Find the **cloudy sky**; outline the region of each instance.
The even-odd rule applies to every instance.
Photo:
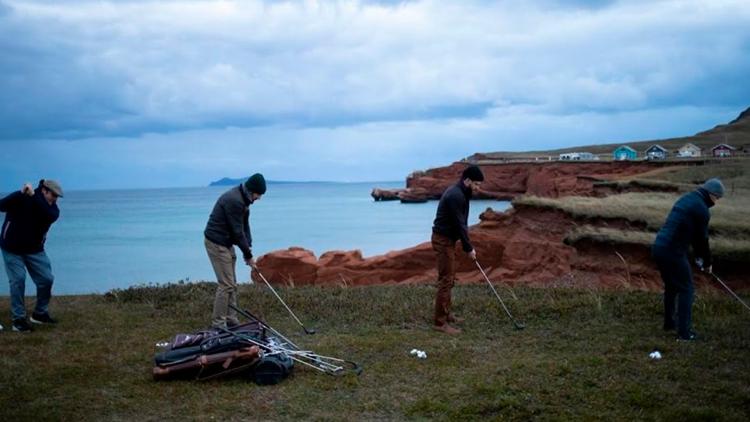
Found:
[[[275,180],[329,180],[352,181],[401,180],[412,170],[442,165],[477,152],[538,149],[688,135],[728,121],[750,105],[750,9],[746,0],[622,1],[545,0],[529,1],[136,1],[0,0],[0,192],[18,188],[23,181],[57,177],[67,189],[200,186],[224,176],[241,177],[258,171]]]

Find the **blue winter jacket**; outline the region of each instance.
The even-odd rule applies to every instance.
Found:
[[[47,202],[39,186],[33,196],[28,196],[19,191],[12,193],[4,198],[0,199],[0,212],[6,213],[0,236],[0,248],[8,252],[20,255],[39,253],[43,251],[47,233],[50,227],[59,218],[59,209],[56,204],[51,205]]]
[[[695,191],[685,194],[675,203],[664,224],[657,234],[654,246],[677,255],[687,255],[690,246],[692,245],[695,256],[703,259],[705,267],[711,265],[711,255],[708,238],[708,229],[710,218],[709,208],[714,205],[708,193],[702,187]]]

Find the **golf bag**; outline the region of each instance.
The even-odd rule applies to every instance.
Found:
[[[156,354],[153,374],[154,380],[185,379],[205,380],[238,372],[245,372],[259,384],[275,384],[284,379],[292,370],[291,359],[283,354],[265,356],[260,346],[270,340],[263,325],[256,320],[227,329],[214,328],[190,334],[177,334],[171,342],[159,343],[163,351]]]
[[[293,369],[294,363],[292,359],[287,355],[283,353],[276,353],[272,354],[266,354],[253,366],[252,370],[249,374],[252,380],[259,385],[274,385],[279,383],[284,379],[289,376]]]

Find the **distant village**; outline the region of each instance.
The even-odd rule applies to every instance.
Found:
[[[665,160],[669,158],[684,159],[707,157],[720,158],[728,158],[740,154],[744,155],[744,151],[739,151],[734,147],[725,143],[721,143],[711,148],[709,151],[705,151],[701,148],[691,143],[687,143],[675,151],[671,151],[657,144],[652,145],[640,153],[633,148],[627,145],[622,145],[613,150],[611,154],[611,159],[615,161],[638,160]],[[599,160],[601,156],[589,152],[581,151],[579,152],[571,152],[559,154],[559,160],[564,161],[576,161]],[[610,158],[608,153],[606,159]]]
[[[479,164],[518,162],[543,161],[633,161],[640,160],[644,161],[667,160],[689,160],[722,159],[750,155],[750,149],[747,145],[737,148],[725,142],[706,149],[700,147],[693,143],[686,143],[676,150],[670,150],[658,144],[654,144],[640,152],[628,145],[620,145],[610,152],[602,152],[600,147],[597,154],[589,151],[578,151],[561,153],[557,155],[549,155],[542,153],[538,155],[524,154],[515,155],[500,153],[494,153],[486,154],[478,153],[463,159],[463,161]]]

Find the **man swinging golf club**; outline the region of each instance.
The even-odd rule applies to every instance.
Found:
[[[237,314],[234,308],[230,309],[229,305],[237,306],[237,284],[235,268],[236,260],[234,245],[238,246],[242,252],[245,265],[253,266],[252,243],[249,221],[249,206],[261,198],[266,191],[266,183],[263,175],[256,173],[249,178],[246,182],[235,187],[224,193],[217,201],[209,218],[204,233],[206,250],[216,275],[218,284],[213,308],[212,325],[224,328],[238,324]]]
[[[674,205],[658,234],[652,248],[652,255],[659,269],[664,285],[664,330],[669,331],[677,329],[679,340],[693,341],[698,337],[692,330],[691,314],[694,295],[693,280],[688,257],[688,250],[691,245],[698,264],[705,271],[712,273],[712,262],[708,239],[708,229],[710,217],[709,208],[716,204],[724,194],[724,187],[719,179],[714,178],[707,181],[696,190],[682,196]],[[673,318],[677,299],[677,325]]]
[[[434,329],[449,334],[458,334],[462,330],[449,324],[460,323],[462,320],[451,313],[451,292],[455,282],[455,267],[456,241],[461,240],[463,250],[472,260],[476,260],[476,253],[470,241],[468,227],[469,204],[473,191],[478,189],[485,177],[478,166],[470,166],[464,170],[458,183],[448,188],[441,197],[434,222],[431,242],[437,258],[438,280],[437,291],[435,303]]]

